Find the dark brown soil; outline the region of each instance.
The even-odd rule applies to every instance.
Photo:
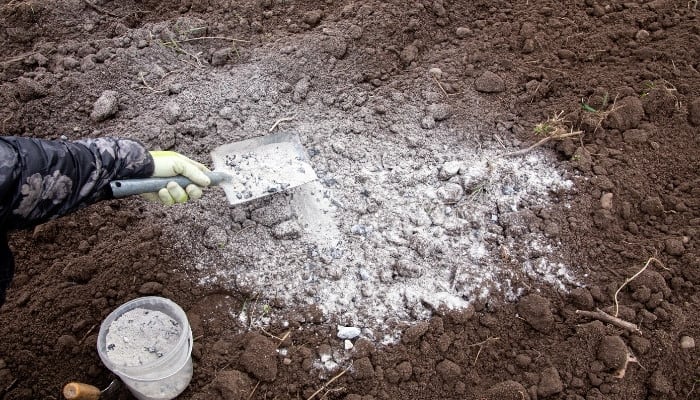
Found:
[[[89,120],[90,106],[100,92],[79,74],[66,72],[90,53],[103,58],[100,49],[137,46],[124,38],[128,30],[185,16],[206,20],[211,34],[245,39],[241,52],[279,38],[322,29],[323,22],[361,26],[364,32],[339,57],[358,57],[354,84],[369,88],[390,85],[399,91],[410,86],[420,70],[439,64],[452,77],[442,82],[456,118],[475,119],[460,93],[476,84],[483,102],[503,113],[487,118],[505,140],[526,145],[541,139],[532,133],[535,126],[559,114],[568,129],[584,131],[582,136],[546,144],[558,153],[560,168],[581,173],[566,201],[537,211],[538,227],[564,244],[564,257],[586,285],[565,295],[540,282],[515,304],[499,300],[478,303],[466,311],[442,313],[405,331],[401,342],[384,347],[363,339],[354,344],[352,368],[326,387],[326,382],[343,369],[321,378],[311,367],[324,349],[342,347],[334,326],[313,309],[290,319],[293,329],[283,344],[290,351],[282,358],[276,351],[289,328],[274,324],[266,331],[238,333],[228,310],[243,308],[247,294],[201,286],[187,278],[182,261],[160,227],[160,215],[132,200],[106,202],[11,237],[18,270],[6,304],[0,310],[0,395],[7,399],[57,399],[63,384],[74,379],[105,387],[111,378],[95,353],[96,333],[102,319],[117,306],[137,296],[155,294],[171,298],[188,312],[194,331],[195,376],[183,399],[306,399],[322,388],[315,398],[359,400],[378,399],[687,399],[700,397],[700,359],[697,347],[681,348],[681,337],[700,339],[700,248],[700,12],[693,1],[517,1],[324,1],[68,1],[0,1],[0,132],[48,138],[98,136],[103,126]],[[624,282],[642,268],[651,256],[659,259],[619,292],[619,318],[640,325],[637,333],[578,315],[576,311],[602,309],[614,314],[614,293]],[[616,377],[628,351],[639,361],[628,365],[624,377]],[[202,42],[201,51],[213,61],[209,47]]]

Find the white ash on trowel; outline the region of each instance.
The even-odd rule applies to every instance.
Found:
[[[140,308],[136,308],[125,313],[110,324],[106,339],[107,355],[111,361],[120,366],[136,366],[150,363],[157,360],[175,347],[183,329],[178,322],[163,312]]]
[[[295,186],[305,181],[309,175],[313,175],[313,169],[304,159],[296,155],[297,151],[292,143],[281,142],[261,146],[248,153],[226,155],[224,163],[226,167],[235,177],[232,190],[235,197],[239,200],[243,200],[260,197],[267,194],[285,191],[291,185]]]

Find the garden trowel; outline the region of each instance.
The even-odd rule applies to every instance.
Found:
[[[212,184],[222,187],[231,205],[239,204],[296,187],[317,179],[306,152],[300,141],[298,135],[290,133],[278,133],[223,145],[216,148],[211,152],[212,163],[214,168],[212,172],[207,172]],[[137,194],[156,192],[165,187],[169,182],[174,181],[184,188],[193,182],[182,176],[177,177],[118,180],[109,182],[115,199]]]

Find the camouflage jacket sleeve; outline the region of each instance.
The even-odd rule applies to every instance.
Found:
[[[112,197],[109,181],[116,179],[150,177],[153,172],[153,161],[148,151],[140,144],[132,140],[104,138],[75,141],[55,141],[16,137],[0,137],[0,231],[8,231],[12,229],[28,228],[77,210],[95,202]]]

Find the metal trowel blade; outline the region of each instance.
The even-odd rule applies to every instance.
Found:
[[[229,174],[231,179],[219,184],[224,190],[230,204],[234,205],[247,202],[262,197],[285,191],[291,188],[316,180],[317,176],[310,163],[307,151],[303,147],[297,134],[291,133],[277,133],[223,145],[216,148],[210,153],[215,171]]]

